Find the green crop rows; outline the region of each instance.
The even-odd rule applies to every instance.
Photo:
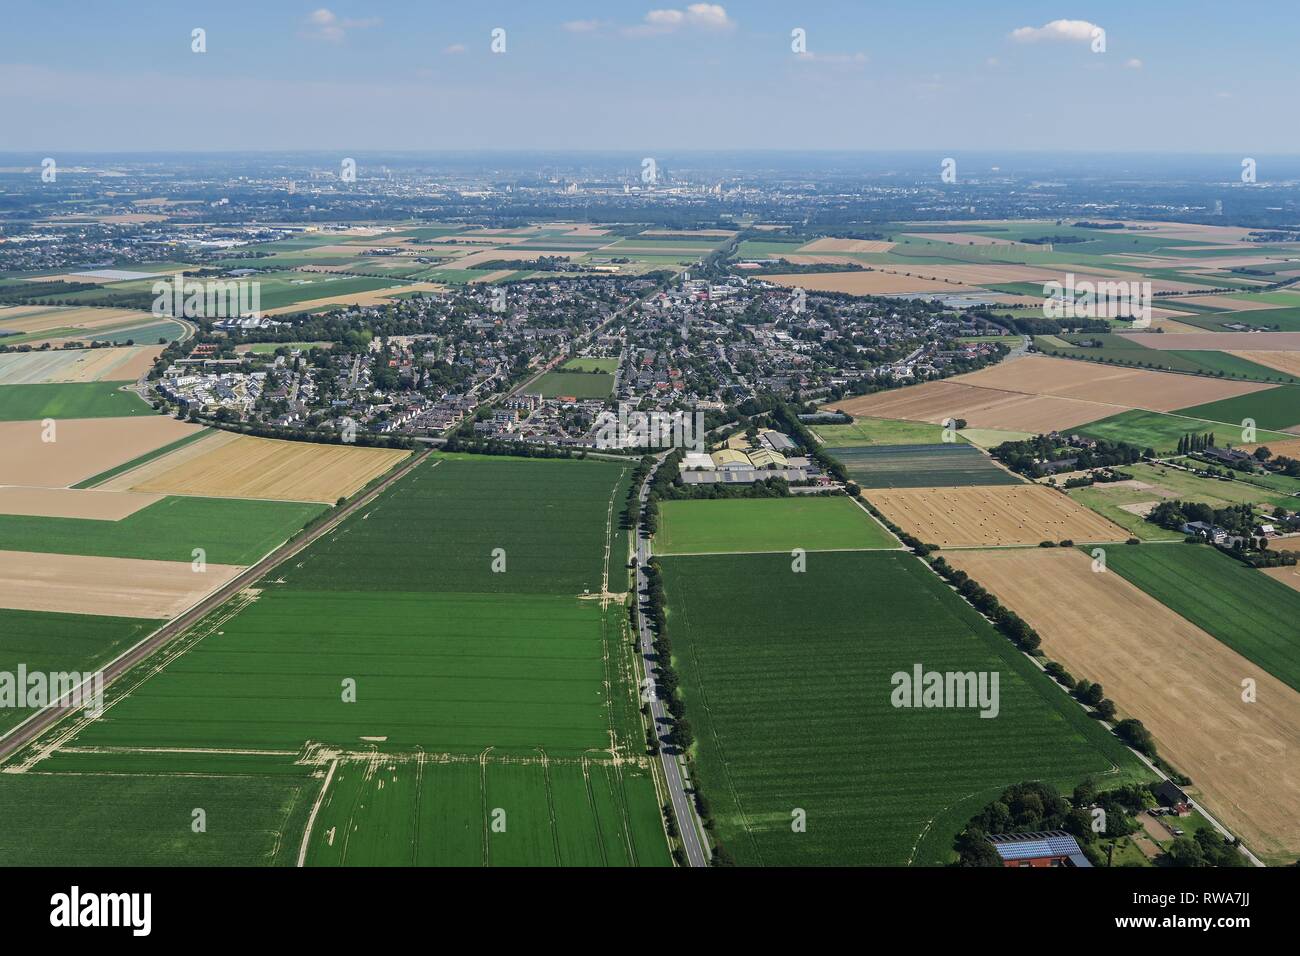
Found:
[[[1120,769],[1111,779],[1146,778],[1137,760],[915,557],[897,552],[810,554],[806,572],[793,574],[788,556],[768,555],[677,557],[663,560],[674,652],[698,746],[698,781],[713,809],[719,838],[740,864],[927,865],[949,862],[953,837],[968,817],[1010,783],[1038,778],[1068,789],[1084,778]],[[892,675],[920,663],[926,670],[998,672],[1000,708],[996,718],[983,719],[975,709],[942,708],[908,709],[891,706]],[[794,832],[797,810],[806,813],[806,832]]]

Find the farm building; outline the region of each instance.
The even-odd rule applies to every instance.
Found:
[[[1186,794],[1170,780],[1164,780],[1153,790],[1153,794],[1162,805],[1170,808],[1180,815],[1184,815],[1190,811],[1190,801]]]
[[[1022,834],[992,835],[988,837],[1006,867],[1091,867],[1091,864],[1083,853],[1075,837],[1063,830],[1048,831]]]

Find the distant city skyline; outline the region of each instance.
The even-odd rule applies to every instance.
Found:
[[[765,0],[719,4],[576,0],[562,4],[478,3],[472,5],[327,2],[82,4],[61,0],[10,0],[0,41],[0,113],[6,120],[0,151],[297,150],[631,150],[912,150],[1161,151],[1236,154],[1300,153],[1300,129],[1288,122],[1298,10],[1272,6],[1264,19],[1209,2],[1132,4],[1107,0],[1070,6],[1017,2],[863,5],[835,2],[809,9]]]

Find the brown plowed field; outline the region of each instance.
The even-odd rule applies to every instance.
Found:
[[[188,561],[161,561],[8,551],[0,551],[0,608],[160,619],[173,617],[238,574],[240,567],[208,564],[203,572],[195,572]]]
[[[884,417],[941,424],[946,419],[966,419],[968,427],[1040,433],[1080,426],[1128,410],[1124,406],[1062,398],[1032,395],[1002,389],[974,387],[950,379],[921,384],[833,402],[828,405],[854,416]]]
[[[1260,569],[1266,574],[1297,590],[1300,590],[1300,566],[1289,566],[1264,569]],[[1289,542],[1279,542],[1280,546],[1285,548]]]
[[[1273,386],[1267,384],[1225,381],[1205,377],[1126,368],[1038,355],[1029,355],[951,379],[954,383],[1040,395],[1048,395],[1156,411],[1171,411],[1262,390]]]
[[[1141,333],[1136,333],[1124,336],[1133,338],[1146,347],[1161,350],[1199,350],[1218,351],[1222,350],[1255,351],[1300,351],[1300,332],[1269,332],[1249,333],[1225,332],[1213,333],[1198,329],[1192,334],[1180,334],[1176,341],[1168,341],[1164,335]]]
[[[1300,351],[1230,351],[1229,354],[1254,362],[1293,376],[1300,376]]]
[[[896,524],[924,542],[937,544],[944,548],[1019,545],[1036,545],[1043,541],[1110,542],[1127,540],[1130,533],[1058,491],[1039,484],[1018,485],[895,489],[868,489],[862,495]]]
[[[125,418],[61,419],[56,422],[55,442],[42,442],[43,429],[40,421],[0,422],[0,447],[5,451],[0,457],[0,484],[48,487],[64,487],[101,473],[200,430],[198,426],[163,416],[138,416]]]
[[[864,240],[824,237],[801,246],[797,251],[802,254],[817,253],[883,253],[889,251],[894,245],[893,241],[875,240]]]
[[[1075,549],[960,553],[947,557],[1040,632],[1045,653],[1077,676],[1100,682],[1123,715],[1138,718],[1156,738],[1161,755],[1190,777],[1209,810],[1246,841],[1257,855],[1293,861],[1300,850],[1300,694],[1188,622],[1114,572],[1094,573],[1089,555]],[[1248,676],[1257,682],[1257,701],[1243,703],[1241,681]]]
[[[108,492],[96,489],[43,488],[0,486],[0,514],[89,519],[112,521],[118,521],[160,500],[160,495]]]

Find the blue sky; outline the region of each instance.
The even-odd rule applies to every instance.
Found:
[[[0,46],[0,151],[290,149],[394,150],[531,149],[876,149],[1153,150],[1229,153],[1300,153],[1294,98],[1300,5],[1158,0],[1058,4],[962,0],[682,3],[615,0],[521,0],[514,2],[224,0],[218,3],[151,0],[5,0]],[[191,30],[206,29],[207,53],[191,53]],[[806,30],[806,55],[791,52],[791,30]],[[491,30],[505,29],[506,53],[491,53]],[[1092,52],[1092,25],[1105,29],[1106,52]]]

